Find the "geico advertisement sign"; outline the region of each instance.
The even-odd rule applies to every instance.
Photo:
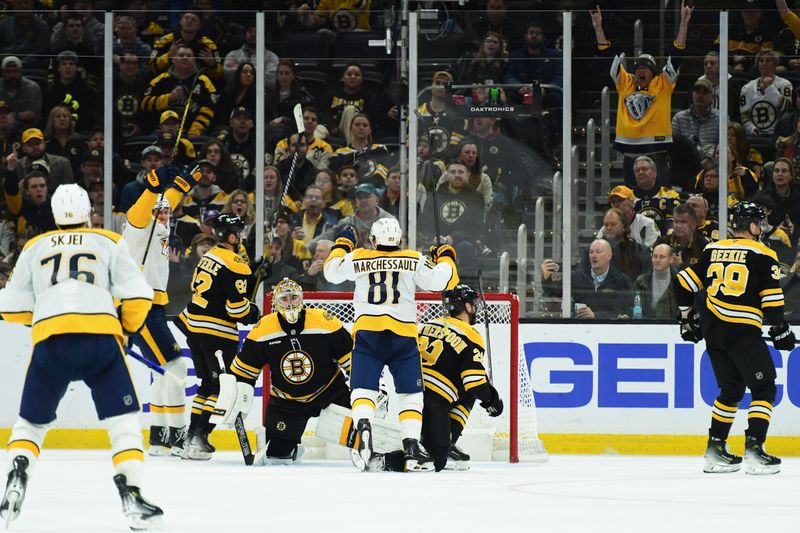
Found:
[[[704,343],[692,344],[680,339],[677,325],[582,325],[549,324],[545,329],[541,325],[521,324],[520,339],[531,376],[536,406],[540,409],[565,409],[589,406],[597,408],[663,408],[688,409],[711,406],[719,391]],[[791,352],[781,352],[769,346],[777,371],[777,393],[775,405],[800,406],[800,346]],[[739,406],[745,408],[750,404],[749,392]]]

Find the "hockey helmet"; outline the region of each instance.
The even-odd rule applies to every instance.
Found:
[[[297,322],[301,311],[303,307],[303,291],[301,286],[294,281],[284,277],[275,287],[273,291],[273,299],[274,305],[278,313],[289,323],[293,324]]]
[[[392,217],[387,217],[376,220],[372,225],[370,229],[370,239],[375,247],[379,246],[398,247],[401,245],[402,233],[398,220]]]
[[[153,211],[159,211],[162,209],[170,209],[170,205],[168,199],[161,194],[154,203],[153,207]]]
[[[749,231],[751,222],[760,226],[762,222],[766,217],[765,212],[762,207],[755,203],[750,201],[741,201],[736,204],[730,209],[729,220],[732,229],[740,231]]]
[[[219,215],[219,216],[214,223],[214,232],[220,242],[226,242],[229,235],[234,234],[238,236],[244,231],[245,225],[244,221],[237,215],[230,213],[224,213]]]
[[[466,303],[470,303],[475,307],[476,313],[480,308],[480,301],[478,293],[466,284],[459,284],[450,290],[443,291],[443,302],[448,315],[453,316],[465,311],[466,307]],[[474,315],[470,317],[470,323],[474,323]]]
[[[88,224],[90,220],[91,210],[91,203],[87,193],[82,187],[77,184],[62,184],[57,187],[51,199],[51,207],[55,223],[59,226],[68,226],[84,224]]]

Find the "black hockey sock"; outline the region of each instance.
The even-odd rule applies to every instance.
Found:
[[[772,403],[759,400],[753,400],[748,410],[748,427],[745,433],[748,437],[752,437],[759,443],[763,443],[766,439],[767,434],[771,418],[772,408]]]
[[[738,406],[738,404],[730,405],[723,404],[719,399],[716,399],[712,408],[712,416],[711,425],[709,429],[709,436],[722,440],[727,440],[731,426],[734,420]]]

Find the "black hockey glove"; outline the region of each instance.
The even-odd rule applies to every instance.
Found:
[[[772,326],[769,330],[769,334],[772,339],[774,347],[779,350],[793,350],[796,343],[796,338],[787,321],[783,321],[781,324]]]
[[[684,341],[696,343],[703,340],[700,323],[700,317],[696,310],[692,309],[686,317],[681,316],[679,317],[680,327],[680,333],[681,337]]]
[[[485,409],[488,415],[492,417],[496,417],[502,414],[504,407],[502,400],[499,396],[498,392],[493,386],[489,385],[490,389],[491,397],[488,401],[481,402],[481,407]]]

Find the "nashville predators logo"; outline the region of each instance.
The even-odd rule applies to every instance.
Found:
[[[625,106],[631,118],[638,122],[643,119],[655,100],[654,96],[644,93],[636,92],[625,97]]]
[[[289,352],[283,356],[280,366],[282,374],[287,381],[294,384],[301,384],[306,382],[312,377],[314,370],[314,366],[313,361],[306,352],[297,350]]]

